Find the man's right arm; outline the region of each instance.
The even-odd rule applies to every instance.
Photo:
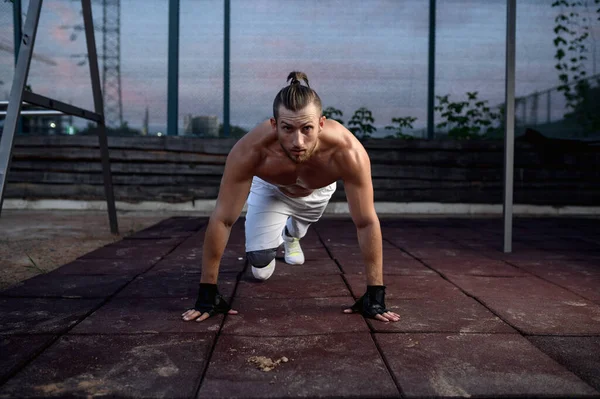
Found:
[[[241,139],[234,147],[228,155],[215,208],[210,218],[205,235],[203,250],[201,283],[216,284],[218,275],[220,261],[228,241],[232,226],[236,222],[240,215],[249,193],[253,175],[260,155]]]
[[[244,137],[234,145],[227,158],[215,208],[210,218],[204,241],[202,263],[202,271],[198,297],[195,306],[181,315],[186,322],[191,320],[202,321],[217,313],[226,313],[233,314],[238,313],[231,309],[218,292],[217,283],[220,262],[230,234],[231,228],[240,215],[249,193],[253,176],[260,161],[260,152],[255,149],[248,137]]]

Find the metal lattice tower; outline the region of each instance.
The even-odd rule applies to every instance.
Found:
[[[121,88],[120,59],[120,0],[102,0],[103,12],[102,34],[103,39],[102,50],[103,71],[102,78],[102,89],[104,100],[105,120],[106,126],[115,128],[123,125],[122,99]]]

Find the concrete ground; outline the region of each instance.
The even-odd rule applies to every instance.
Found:
[[[167,212],[119,212],[118,217],[120,235],[116,236],[110,233],[107,211],[54,211],[32,210],[3,210],[0,219],[0,291],[21,281],[53,270],[97,248],[119,240],[162,220],[183,213]]]
[[[41,216],[4,215],[0,221],[5,254],[21,252],[52,271],[15,284],[0,293],[0,397],[116,396],[121,397],[506,397],[600,397],[600,220],[589,218],[519,218],[515,220],[513,254],[501,253],[502,225],[500,218],[382,218],[387,306],[403,317],[399,323],[383,323],[340,312],[365,291],[364,272],[354,228],[349,218],[322,219],[302,241],[307,261],[301,266],[285,265],[280,258],[273,278],[260,284],[251,278],[244,257],[243,223],[236,223],[222,262],[218,287],[240,314],[214,317],[203,323],[181,321],[181,313],[195,301],[206,218],[174,217],[155,224],[163,215],[148,216],[138,224],[119,218],[124,232],[135,232],[117,241],[108,234],[106,215],[54,215],[64,222],[62,233],[73,251],[63,251],[54,237],[57,230]],[[60,268],[42,262],[39,253],[69,254]],[[89,240],[109,244],[101,247],[83,243]],[[37,250],[42,242],[54,251]],[[25,238],[17,239],[18,232],[25,232]]]

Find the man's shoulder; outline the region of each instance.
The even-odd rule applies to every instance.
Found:
[[[324,127],[326,131],[327,140],[329,141],[330,146],[334,148],[334,153],[343,158],[355,156],[356,154],[364,152],[364,147],[360,142],[345,126],[334,120],[326,120],[326,124]]]

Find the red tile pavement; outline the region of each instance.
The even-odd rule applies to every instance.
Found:
[[[393,373],[402,389],[403,396],[408,398],[425,397],[480,397],[521,396],[536,397],[548,395],[561,396],[579,395],[586,396],[594,396],[599,393],[572,373],[557,363],[518,334],[375,334],[376,339]]]
[[[56,270],[0,294],[0,397],[64,396],[195,397],[426,397],[481,396],[528,397],[600,396],[600,369],[596,355],[600,336],[600,302],[597,279],[600,274],[600,221],[594,219],[548,218],[515,219],[514,254],[501,253],[502,224],[495,218],[382,218],[384,273],[388,308],[402,315],[398,323],[384,323],[341,312],[364,293],[367,282],[354,226],[349,218],[324,219],[313,226],[302,242],[307,258],[305,265],[286,265],[280,247],[274,276],[266,282],[254,282],[245,258],[243,220],[235,224],[220,268],[219,287],[239,315],[219,315],[201,323],[181,321],[181,314],[195,303],[207,218],[182,217],[168,219],[127,239],[99,249]],[[256,368],[251,356],[286,357],[290,360],[267,372]]]
[[[209,368],[199,393],[199,397],[204,398],[227,397],[232,398],[311,397],[366,397],[375,398],[398,397],[399,393],[369,333],[354,333],[284,337],[260,337],[224,336],[219,339],[214,351]],[[287,362],[278,364],[272,371],[261,371],[251,360],[259,355],[275,361],[285,356]]]
[[[198,371],[203,369],[214,339],[214,334],[141,334],[137,335],[65,335],[4,385],[0,389],[0,397],[93,397],[97,396],[136,397],[193,397],[200,383],[201,375]]]

